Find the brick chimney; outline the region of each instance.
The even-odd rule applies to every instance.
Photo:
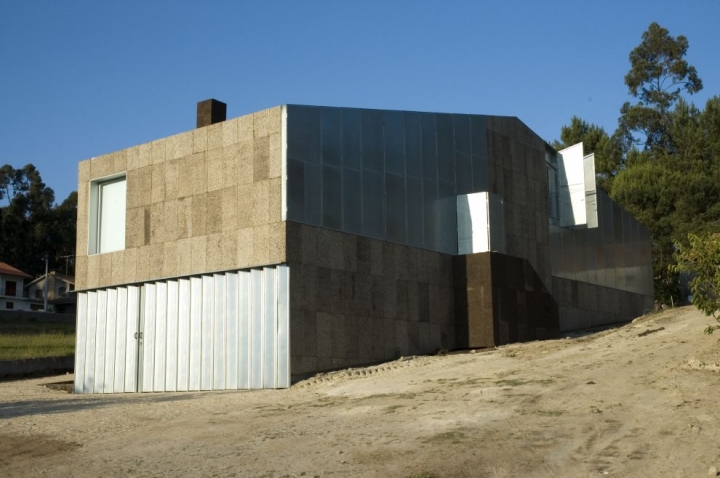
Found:
[[[198,128],[225,121],[226,119],[226,110],[227,105],[224,103],[214,99],[209,99],[197,103],[197,128]]]

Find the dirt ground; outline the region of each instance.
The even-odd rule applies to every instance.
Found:
[[[720,334],[707,336],[701,333],[710,320],[691,308],[680,308],[639,319],[623,327],[558,340],[512,345],[489,351],[403,359],[379,366],[335,372],[300,382],[288,390],[162,394],[74,395],[47,389],[41,384],[72,378],[68,376],[0,383],[0,476],[151,476],[464,477],[707,476],[710,466],[720,466]]]

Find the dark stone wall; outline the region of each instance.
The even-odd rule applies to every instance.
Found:
[[[452,256],[431,251],[287,221],[287,259],[290,269],[290,304],[291,370],[294,375],[390,360],[406,355],[432,353],[436,348],[455,349],[455,334]]]
[[[511,256],[527,258],[547,289],[551,288],[550,247],[547,203],[548,191],[544,141],[518,119],[513,117],[488,116],[486,122],[487,126],[489,191],[502,197],[504,201],[506,244],[506,253]]]
[[[561,331],[567,331],[629,321],[642,315],[647,311],[653,310],[654,300],[652,296],[640,294],[578,281],[557,277],[552,277],[552,289],[559,308]]]
[[[455,287],[457,348],[489,347],[511,343],[558,337],[559,332],[558,307],[550,293],[530,263],[526,259],[491,252],[453,257]]]

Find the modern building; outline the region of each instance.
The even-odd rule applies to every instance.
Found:
[[[32,278],[32,276],[4,262],[0,262],[0,310],[30,310],[30,301],[24,293],[24,285],[27,280]]]
[[[594,160],[579,145],[557,152],[515,117],[428,113],[286,105],[225,121],[225,105],[210,99],[198,105],[198,129],[81,162],[79,166],[77,263],[78,316],[75,387],[77,393],[198,390],[288,387],[293,376],[447,349],[481,347],[557,336],[562,331],[630,320],[653,306],[649,232],[595,186]]]

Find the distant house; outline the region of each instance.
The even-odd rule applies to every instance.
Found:
[[[4,262],[0,262],[0,310],[29,310],[31,306],[30,300],[23,294],[25,281],[32,278],[32,276]]]
[[[76,310],[75,277],[61,274],[51,270],[47,275],[42,275],[26,285],[27,296],[31,302],[31,310],[42,310],[44,306],[45,283],[48,282],[47,286],[48,296],[48,309],[58,313],[74,314]]]

